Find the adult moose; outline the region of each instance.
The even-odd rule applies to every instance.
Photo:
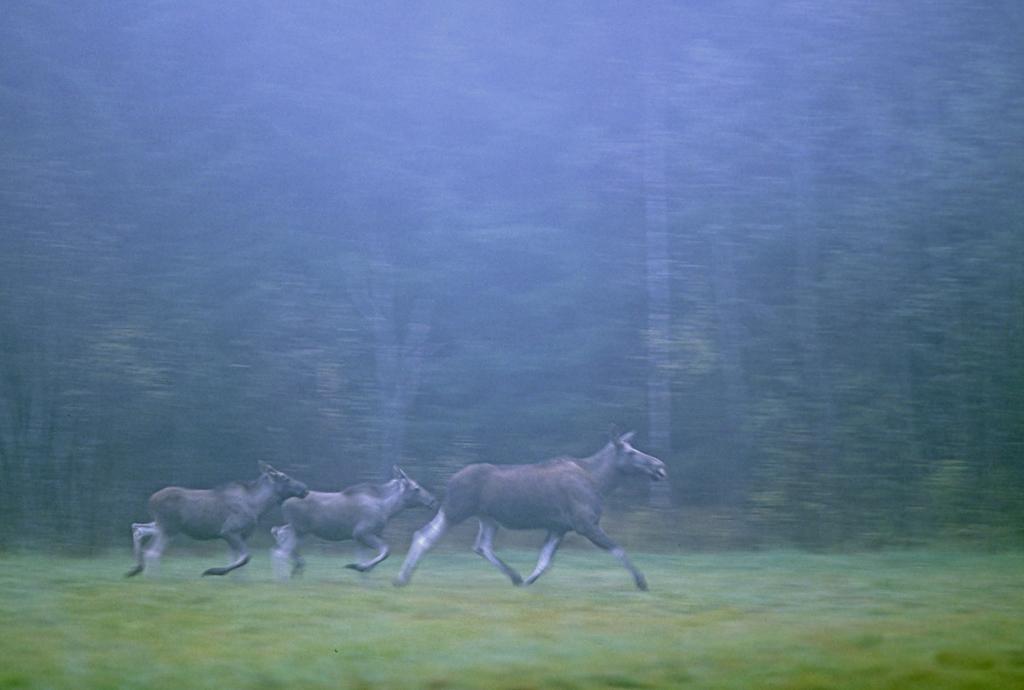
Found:
[[[397,586],[406,585],[423,554],[432,548],[449,527],[475,515],[480,522],[474,550],[510,578],[514,585],[531,584],[547,569],[565,534],[570,531],[577,532],[599,547],[612,553],[632,575],[638,589],[647,590],[646,579],[632,564],[623,550],[599,526],[603,496],[629,475],[645,475],[656,481],[667,477],[664,462],[635,449],[630,443],[634,432],[622,435],[614,434],[610,442],[595,454],[581,459],[562,457],[535,464],[511,465],[473,464],[462,469],[450,479],[443,505],[433,520],[416,532],[409,552],[395,582]],[[524,582],[517,572],[494,554],[492,544],[499,525],[512,529],[544,529],[548,532],[536,566]]]
[[[269,464],[261,462],[259,466],[261,474],[256,480],[248,482],[233,482],[216,489],[188,489],[174,486],[162,488],[149,498],[149,511],[155,521],[148,523],[136,523],[132,524],[133,546],[136,564],[125,576],[131,577],[149,567],[156,566],[171,537],[183,533],[198,540],[224,539],[234,551],[235,560],[227,566],[208,568],[202,575],[224,575],[245,565],[250,558],[245,540],[251,535],[260,517],[266,512],[288,498],[305,496],[309,493],[306,485],[273,468]],[[144,545],[150,537],[149,547],[143,552]]]
[[[345,567],[362,572],[367,572],[389,556],[389,547],[380,536],[391,518],[407,507],[422,506],[434,509],[439,504],[434,497],[396,465],[391,480],[381,484],[360,484],[347,488],[340,492],[310,492],[303,498],[291,498],[282,503],[282,512],[288,524],[271,529],[278,546],[271,553],[276,564],[292,563],[292,576],[301,571],[305,563],[299,552],[302,539],[309,534],[330,541],[354,540],[363,545],[376,550],[376,555],[366,562],[349,564]]]

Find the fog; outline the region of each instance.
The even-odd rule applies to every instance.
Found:
[[[437,3],[171,3],[152,1],[90,3],[34,2],[6,6],[0,31],[0,547],[127,548],[127,525],[146,516],[145,498],[164,485],[203,487],[256,476],[261,459],[321,491],[388,477],[395,463],[440,496],[451,473],[471,462],[513,463],[595,452],[616,424],[668,465],[669,491],[627,488],[612,509],[638,527],[631,545],[864,547],[958,540],[974,544],[1020,544],[1024,501],[1024,13],[1016,3],[855,2]]]

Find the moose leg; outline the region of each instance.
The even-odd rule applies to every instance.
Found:
[[[271,528],[271,534],[275,538],[277,545],[271,552],[274,571],[277,578],[283,580],[295,575],[300,570],[304,562],[298,552],[300,538],[291,524]],[[291,562],[291,570],[286,572],[287,566]]]
[[[389,553],[389,548],[385,542],[378,536],[370,532],[353,535],[360,544],[376,550],[377,554],[370,560],[365,562],[348,564],[344,567],[362,572],[367,572],[388,557]]]
[[[442,508],[429,523],[415,533],[410,549],[398,575],[392,583],[396,586],[403,586],[407,584],[418,562],[427,551],[434,546],[450,526]]]
[[[525,579],[524,584],[529,585],[536,581],[548,568],[563,538],[564,533],[548,532],[547,538],[541,550],[536,567],[530,575]]]
[[[209,568],[201,574],[204,576],[211,575],[224,575],[238,568],[243,566],[249,561],[250,557],[245,543],[241,536],[235,533],[226,533],[221,536],[229,543],[235,555],[235,560],[227,566]]]
[[[156,534],[156,522],[149,523],[132,523],[133,555],[136,561],[136,565],[125,574],[126,578],[136,575],[144,570],[145,564],[143,553],[143,547],[148,537],[150,537]]]
[[[482,556],[494,565],[502,572],[511,579],[512,583],[517,586],[522,585],[522,577],[513,569],[494,554],[492,542],[497,529],[497,524],[489,520],[479,519],[480,527],[474,548],[474,552]]]
[[[155,574],[159,567],[159,562],[163,552],[168,544],[168,537],[158,523],[151,523],[139,524],[139,533],[141,538],[148,536],[152,536],[149,546],[143,553],[144,570],[147,575]]]
[[[303,534],[294,530],[294,540],[291,553],[293,568],[292,566],[291,576],[301,576],[304,571],[306,563],[300,551],[303,544]]]
[[[576,531],[604,550],[608,551],[632,574],[637,588],[644,591],[648,588],[644,575],[631,563],[624,550],[611,539],[598,524],[594,523],[576,529]]]

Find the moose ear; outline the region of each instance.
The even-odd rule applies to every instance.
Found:
[[[270,474],[275,472],[274,468],[264,461],[260,461],[258,464],[260,472],[266,474]]]
[[[618,446],[620,442],[620,438],[621,432],[618,425],[613,422],[609,427],[609,432],[610,440],[614,445]]]
[[[619,439],[620,443],[630,443],[636,433],[635,431],[629,431],[621,436]]]
[[[408,479],[408,477],[404,471],[397,465],[393,465],[393,478],[398,479]]]

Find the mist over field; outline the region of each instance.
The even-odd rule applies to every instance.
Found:
[[[666,464],[666,482],[628,481],[605,499],[605,527],[668,600],[640,632],[690,644],[663,631],[702,622],[686,583],[695,562],[718,574],[766,565],[780,582],[813,570],[817,592],[847,591],[835,580],[860,554],[893,574],[856,582],[857,591],[878,595],[897,582],[884,615],[896,625],[916,567],[936,578],[913,625],[936,626],[935,607],[951,606],[952,636],[930,647],[908,627],[891,650],[887,633],[861,627],[803,668],[791,653],[810,632],[794,621],[820,617],[846,626],[872,596],[847,598],[837,611],[813,602],[768,619],[793,635],[772,680],[776,687],[839,687],[839,679],[876,678],[879,687],[1010,687],[1020,683],[1021,648],[957,650],[956,634],[996,640],[1009,631],[991,599],[974,598],[957,610],[971,562],[997,592],[1015,592],[1011,566],[1024,540],[1024,13],[1016,2],[613,2],[247,3],[146,0],[74,3],[39,0],[4,6],[0,37],[0,579],[36,572],[34,596],[0,595],[6,612],[41,621],[76,597],[63,589],[80,576],[113,608],[119,591],[220,594],[201,569],[227,563],[229,549],[176,538],[167,551],[164,577],[119,582],[131,562],[132,523],[149,523],[148,496],[165,486],[209,488],[256,480],[265,461],[318,492],[391,479],[396,465],[440,499],[452,474],[472,463],[526,463],[599,452],[613,427]],[[589,620],[602,632],[570,654],[577,664],[610,643],[615,606],[636,606],[629,577],[613,557],[572,536],[548,577],[574,592],[566,630]],[[0,687],[174,686],[187,681],[169,671],[129,678],[92,672],[121,662],[85,655],[83,676],[64,674],[84,640],[122,644],[98,632],[105,617],[92,608],[56,656],[0,677]],[[354,546],[310,544],[308,595],[390,581],[431,509],[398,515],[386,533],[392,557],[363,577],[342,569]],[[499,618],[521,607],[495,569],[470,553],[476,521],[468,520],[425,557],[411,588],[464,584],[502,592]],[[722,667],[635,666],[565,679],[564,687],[752,687],[709,642]],[[497,677],[436,667],[434,687],[499,687],[503,643],[516,649],[507,668],[558,668],[564,661],[511,641],[485,638]],[[286,519],[272,506],[254,528],[247,607],[296,593],[270,582],[270,529]],[[277,670],[246,678],[251,687],[317,686],[324,667],[291,678],[302,652]],[[739,590],[705,591],[714,620],[746,625],[742,579]],[[502,531],[496,540],[527,573],[544,534]],[[351,687],[404,684],[362,666]],[[432,595],[405,591],[412,617],[432,614]],[[919,666],[870,674],[873,666],[918,653]],[[351,604],[370,621],[384,590]],[[565,634],[531,618],[521,636]],[[522,675],[525,684],[551,688],[557,673]],[[398,641],[390,659],[427,658]],[[217,634],[199,606],[198,633]],[[277,616],[304,615],[276,599]],[[465,640],[491,628],[451,629]],[[578,588],[592,568],[607,578]]]
[[[724,3],[619,5],[327,3],[303,7],[158,2],[32,3],[8,7],[3,27],[0,290],[3,541],[98,546],[118,542],[150,492],[168,483],[203,486],[254,476],[256,459],[274,461],[319,488],[382,478],[396,461],[439,490],[453,470],[472,461],[530,462],[562,454],[585,455],[605,440],[611,423],[640,431],[639,442],[670,465],[672,504],[735,514],[757,538],[807,545],[882,544],[956,535],[1020,541],[1024,295],[1022,17],[1014,3]]]

